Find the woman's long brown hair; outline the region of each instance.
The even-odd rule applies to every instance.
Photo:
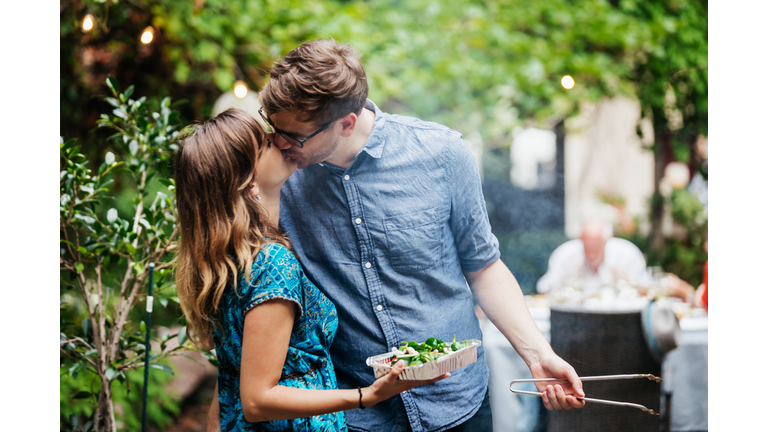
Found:
[[[182,310],[187,319],[189,339],[198,347],[209,350],[213,348],[212,329],[218,321],[220,301],[229,283],[237,292],[238,274],[244,274],[248,282],[254,259],[263,245],[268,242],[279,243],[289,247],[288,239],[277,228],[271,225],[258,201],[250,191],[257,177],[256,166],[266,142],[266,135],[260,124],[245,111],[233,108],[225,111],[201,125],[188,137],[181,142],[175,161],[176,202],[181,236],[177,254],[176,285]]]

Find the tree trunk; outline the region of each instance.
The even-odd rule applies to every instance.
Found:
[[[98,403],[96,413],[95,412],[94,425],[95,431],[102,432],[116,432],[116,426],[111,388],[111,383],[107,380],[105,376],[102,376],[102,386],[98,396]]]
[[[670,135],[668,131],[655,135],[656,144],[654,148],[654,193],[651,202],[651,228],[649,248],[659,253],[663,248],[664,244],[664,238],[662,229],[662,225],[664,210],[664,200],[660,193],[660,182],[664,175],[664,169],[671,159]]]

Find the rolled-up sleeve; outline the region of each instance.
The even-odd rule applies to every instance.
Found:
[[[478,168],[474,157],[458,133],[454,133],[447,152],[446,171],[451,193],[451,203],[450,224],[458,254],[459,260],[463,271],[470,272],[481,270],[499,259],[500,255],[498,239],[492,233],[489,221]]]

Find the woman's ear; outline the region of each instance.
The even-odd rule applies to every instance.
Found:
[[[255,183],[253,183],[250,190],[251,194],[255,196],[257,200],[260,200],[261,199],[260,192],[258,185]]]

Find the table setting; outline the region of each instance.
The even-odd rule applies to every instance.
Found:
[[[707,414],[708,322],[707,311],[681,299],[670,296],[669,277],[656,269],[650,269],[647,278],[640,283],[618,278],[589,293],[576,283],[564,283],[562,287],[547,294],[526,295],[525,300],[532,317],[557,354],[573,365],[580,376],[600,375],[647,374],[660,378],[655,388],[641,382],[622,387],[607,383],[583,383],[587,398],[610,399],[624,405],[597,409],[595,403],[588,402],[584,409],[561,412],[546,412],[538,397],[532,396],[536,391],[527,366],[496,327],[486,319],[482,320],[483,338],[490,374],[490,388],[495,430],[526,432],[588,429],[629,431],[635,430],[701,431],[708,429]],[[648,416],[648,411],[661,415],[656,417]],[[628,410],[632,407],[645,409]]]

